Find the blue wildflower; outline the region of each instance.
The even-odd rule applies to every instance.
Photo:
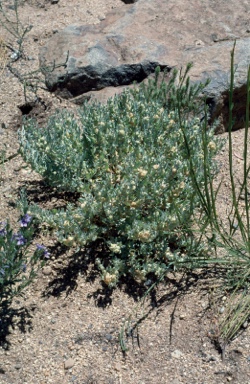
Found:
[[[5,236],[7,233],[6,229],[4,228],[0,230],[0,236]]]
[[[26,264],[22,264],[21,268],[23,272],[26,272],[27,266]]]
[[[49,258],[50,254],[45,246],[40,244],[36,244],[37,249],[38,251],[42,251],[43,252],[43,256],[46,258]]]
[[[17,245],[24,245],[26,242],[27,241],[22,234],[18,233],[16,235],[15,233],[12,237],[12,241],[13,240],[17,242]]]
[[[6,228],[5,228],[7,224],[6,222],[0,222],[0,226],[2,227],[0,230],[0,236],[5,236],[7,233]]]
[[[23,227],[27,227],[30,222],[31,222],[32,218],[30,215],[26,214],[25,213],[24,217],[21,218],[20,222],[20,226]]]
[[[9,268],[9,265],[5,264],[7,265],[2,265],[4,266],[0,269],[0,273],[3,277],[5,274],[5,269]]]

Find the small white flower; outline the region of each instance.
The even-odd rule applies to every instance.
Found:
[[[137,206],[137,202],[136,201],[133,201],[132,203],[131,201],[130,208],[135,208]]]
[[[174,166],[172,169],[172,173],[175,174],[177,173],[177,170]]]
[[[145,177],[147,174],[148,173],[147,170],[140,168],[139,167],[138,172],[141,177]]]
[[[77,219],[75,220],[81,219],[81,215],[77,214],[76,213],[73,217],[75,218],[73,219]]]
[[[170,128],[171,127],[175,124],[175,121],[172,119],[171,119],[168,124]]]
[[[216,150],[216,146],[215,142],[212,141],[208,143],[208,148],[213,151]]]
[[[139,283],[140,283],[145,280],[146,273],[145,270],[135,270],[134,275],[134,279]]]
[[[107,285],[109,285],[116,282],[117,278],[118,277],[114,274],[107,273],[104,275],[103,282]]]
[[[170,150],[171,153],[176,153],[177,151],[177,149],[174,145]]]
[[[185,183],[186,182],[182,181],[179,186],[179,187],[181,190],[184,189],[185,185]]]
[[[114,253],[121,253],[121,245],[117,243],[110,243],[109,246],[110,251]]]
[[[138,239],[142,241],[143,242],[145,242],[149,240],[150,236],[151,236],[150,231],[146,230],[139,232],[138,235]]]
[[[68,246],[72,245],[74,241],[74,237],[72,236],[68,236],[68,238],[66,239],[64,239],[63,244],[67,246]]]

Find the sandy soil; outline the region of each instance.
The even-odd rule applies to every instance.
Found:
[[[227,297],[225,292],[218,292],[219,271],[201,271],[188,275],[171,276],[150,295],[142,307],[139,301],[145,289],[127,283],[114,290],[106,290],[92,272],[87,259],[80,254],[76,257],[69,251],[57,249],[52,255],[46,267],[41,271],[32,285],[26,290],[23,298],[14,300],[13,307],[5,337],[0,340],[0,384],[61,384],[76,383],[154,384],[166,383],[177,384],[250,383],[250,334],[247,328],[227,347],[224,362],[211,336],[216,334],[221,308]],[[19,10],[20,21],[25,25],[34,24],[25,41],[26,60],[20,58],[15,66],[22,73],[38,69],[38,50],[54,32],[71,23],[98,23],[110,9],[125,5],[119,0],[61,0],[57,3],[47,0],[23,0]],[[6,151],[6,157],[15,155],[18,149],[17,130],[20,125],[22,115],[20,108],[25,102],[22,88],[18,79],[3,66],[0,85],[0,151]],[[18,216],[14,203],[22,187],[33,189],[35,194],[43,192],[35,189],[39,182],[39,177],[25,166],[20,156],[16,156],[0,167],[0,220],[8,218],[14,224]],[[38,91],[43,103],[31,111],[41,122],[58,108],[76,108],[70,101],[63,101],[45,91]],[[228,152],[226,147],[219,157],[221,168],[221,176],[225,176],[218,199],[221,216],[226,214],[229,202]],[[239,176],[242,165],[243,130],[234,133],[234,161]],[[131,316],[126,344],[129,349],[125,356],[122,352],[119,343],[119,333],[123,324]],[[1,27],[0,35],[5,42],[13,43],[13,38]],[[9,14],[13,13],[8,1],[2,1]],[[133,327],[143,315],[143,320],[133,332]],[[56,239],[50,239],[46,245],[53,247]],[[213,293],[222,298],[215,302]],[[52,203],[57,201],[57,197],[51,196]]]

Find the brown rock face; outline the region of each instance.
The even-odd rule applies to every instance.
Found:
[[[235,39],[237,39],[235,62],[239,69],[236,80],[235,92],[239,99],[236,108],[238,127],[242,124],[241,117],[243,105],[242,97],[246,88],[246,74],[248,65],[250,61],[250,2],[243,0],[238,0],[237,5],[231,0],[210,1],[198,0],[139,0],[132,5],[119,8],[112,12],[99,25],[70,26],[55,35],[41,51],[40,60],[42,67],[65,62],[68,56],[66,67],[56,69],[52,72],[44,71],[47,85],[50,90],[59,92],[66,97],[75,97],[87,92],[99,90],[108,87],[115,87],[130,84],[134,81],[141,81],[154,71],[157,64],[163,69],[170,70],[173,66],[181,67],[192,61],[194,65],[191,74],[192,81],[200,81],[211,77],[211,82],[206,91],[212,114],[212,118],[218,118],[221,122],[221,130],[227,129],[224,126],[227,119],[227,98],[230,68],[230,55]]]

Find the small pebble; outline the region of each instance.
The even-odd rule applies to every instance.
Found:
[[[183,355],[183,354],[180,350],[176,350],[172,352],[171,355],[173,358],[177,358],[177,359],[182,357]]]
[[[106,340],[111,341],[113,338],[114,337],[110,334],[106,334],[105,336]]]
[[[217,358],[213,356],[210,356],[207,361],[209,362],[213,361],[217,361]]]
[[[184,313],[183,313],[179,315],[179,319],[182,320],[186,319],[187,315]]]
[[[64,363],[64,369],[67,370],[73,367],[75,363],[73,359],[71,358],[67,359]]]
[[[243,328],[245,328],[245,330],[248,326],[248,321],[245,321],[243,324]]]
[[[242,347],[239,347],[233,350],[235,353],[243,355],[244,351]]]
[[[44,266],[42,270],[44,275],[46,276],[51,274],[52,272],[52,268],[49,266]]]
[[[117,362],[117,363],[114,364],[114,370],[119,371],[121,370],[121,364]]]

